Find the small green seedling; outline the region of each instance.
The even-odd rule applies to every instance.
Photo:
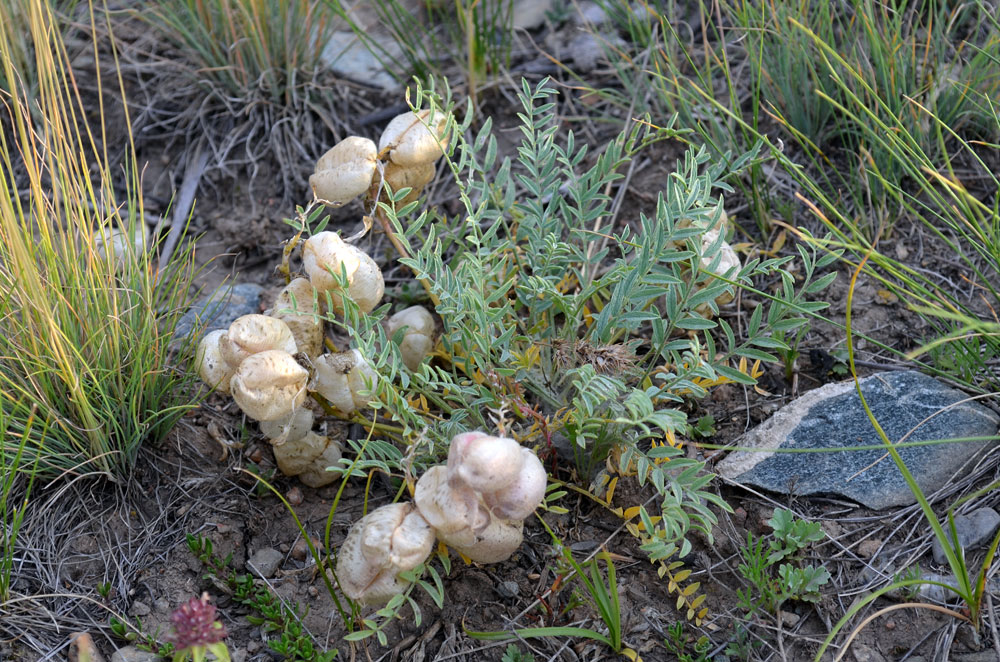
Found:
[[[761,608],[774,615],[786,600],[818,602],[820,598],[820,590],[831,578],[825,566],[801,565],[798,561],[802,551],[812,543],[823,539],[823,534],[819,524],[796,519],[790,511],[778,508],[768,523],[773,529],[772,538],[766,541],[764,537],[756,538],[749,532],[747,536],[747,546],[744,552],[744,562],[738,566],[739,573],[752,585],[737,592],[740,606],[749,613]]]

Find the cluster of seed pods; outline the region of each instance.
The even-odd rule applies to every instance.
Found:
[[[413,503],[395,503],[378,508],[353,524],[338,554],[337,575],[345,595],[364,604],[382,604],[407,587],[407,582],[398,575],[415,568],[427,559],[437,539],[477,563],[496,563],[509,558],[522,542],[523,522],[543,500],[547,481],[545,469],[535,454],[512,439],[490,436],[481,432],[467,432],[452,438],[447,464],[430,467],[416,482]]]
[[[341,312],[342,301],[331,273],[347,272],[348,293],[366,313],[373,309],[382,298],[384,286],[380,270],[370,257],[331,232],[321,232],[309,239],[302,250],[308,278],[295,278],[281,291],[269,313],[246,315],[235,320],[228,329],[212,331],[203,338],[198,349],[197,364],[202,381],[221,392],[230,394],[245,415],[260,422],[262,432],[271,440],[278,466],[285,475],[298,476],[304,484],[316,487],[332,482],[336,475],[325,470],[338,462],[342,451],[336,442],[313,432],[314,414],[309,393],[317,393],[345,416],[368,405],[367,393],[373,389],[378,376],[358,349],[337,353],[325,353],[323,320],[312,311],[330,301],[334,312]],[[388,319],[389,334],[400,332],[403,361],[415,369],[433,346],[434,322],[429,312],[421,308],[418,313],[409,308]]]
[[[378,376],[357,348],[341,353],[324,353],[324,324],[316,312],[343,315],[343,297],[335,275],[346,274],[347,293],[364,313],[372,312],[385,294],[382,272],[371,257],[333,232],[323,231],[312,236],[302,244],[302,264],[308,278],[295,278],[282,290],[270,311],[263,315],[248,315],[235,320],[229,329],[210,332],[200,342],[197,361],[201,378],[212,387],[230,395],[246,415],[260,422],[263,433],[271,440],[278,466],[284,474],[298,476],[304,484],[316,487],[332,482],[336,475],[325,470],[339,461],[342,450],[336,442],[313,432],[314,414],[310,392],[320,395],[344,416],[366,405]],[[364,193],[375,200],[387,184],[393,190],[410,187],[406,202],[416,197],[434,176],[434,164],[445,148],[446,115],[427,111],[403,113],[389,122],[377,146],[370,140],[353,136],[341,141],[321,157],[309,182],[317,199],[329,205],[340,205]],[[416,371],[434,344],[434,319],[426,309],[416,305],[391,316],[386,324],[388,334],[398,341],[404,364]]]
[[[405,204],[417,198],[435,174],[435,163],[447,146],[447,115],[428,110],[404,113],[391,120],[382,134],[377,147],[371,139],[354,136],[347,137],[321,156],[309,181],[316,198],[332,206],[340,206],[363,194],[374,200],[378,199],[386,184],[394,191],[410,188],[410,193],[396,204]]]

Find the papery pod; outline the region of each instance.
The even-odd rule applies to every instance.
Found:
[[[436,168],[433,161],[412,166],[401,166],[390,161],[385,164],[383,170],[384,183],[388,185],[394,193],[404,188],[411,188],[410,193],[400,200],[396,201],[396,206],[400,207],[418,199],[423,190],[433,179],[436,173]],[[370,194],[374,199],[383,181],[380,177],[376,176],[373,182]],[[387,196],[382,198],[388,200]]]
[[[341,458],[342,450],[338,443],[325,436],[310,431],[298,440],[289,440],[273,446],[274,455],[279,468],[286,476],[295,476],[307,486],[317,488],[333,482],[338,478],[337,474],[326,471],[327,467],[336,465]]]
[[[315,373],[309,389],[318,393],[344,414],[348,414],[359,408],[367,407],[370,400],[370,396],[362,396],[359,392],[373,389],[377,381],[377,373],[373,370],[359,350],[353,349],[343,353],[322,355],[314,361]]]
[[[477,533],[474,541],[468,545],[452,543],[449,545],[473,561],[479,563],[496,563],[506,560],[516,551],[523,541],[523,520],[507,520],[491,516],[489,523]]]
[[[221,339],[227,332],[221,329],[212,331],[205,335],[198,345],[196,357],[196,365],[200,378],[209,386],[223,393],[230,393],[230,381],[233,375],[234,371],[223,358],[219,344]]]
[[[131,238],[126,230],[120,227],[105,229],[103,237],[100,231],[95,231],[93,238],[95,251],[103,260],[114,261],[117,270],[122,269],[130,254],[141,256],[145,251],[150,239],[148,228],[143,220],[137,220]]]
[[[489,523],[488,514],[481,506],[478,495],[468,486],[449,483],[447,466],[437,465],[429,468],[417,481],[414,493],[414,504],[441,540],[450,545],[472,545],[476,539],[476,530],[484,528]]]
[[[712,219],[700,219],[696,222],[689,218],[682,218],[677,221],[675,225],[675,229],[682,229],[690,227],[694,225],[703,229],[707,232],[712,231],[720,232],[725,236],[729,234],[731,227],[728,215],[724,208],[724,201],[721,196],[713,211],[713,215],[718,212],[718,217],[713,223]]]
[[[519,475],[524,459],[521,446],[515,440],[499,437],[493,437],[481,432],[468,432],[454,436],[449,451],[447,467],[450,481],[460,481],[479,493],[499,491],[513,484]]]
[[[432,550],[434,538],[431,528],[410,503],[397,503],[380,507],[356,522],[352,526],[339,550],[336,571],[342,589],[349,598],[370,605],[384,604],[393,596],[405,590],[407,583],[397,577],[399,573],[415,568],[426,560]]]
[[[318,356],[323,351],[323,320],[313,313],[315,291],[309,280],[304,278],[296,278],[287,284],[278,295],[272,309],[267,314],[286,323],[292,334],[298,351],[306,354],[311,358]]]
[[[700,267],[717,275],[731,279],[742,267],[738,256],[729,244],[723,241],[719,243],[720,239],[718,230],[713,230],[705,233],[702,239],[702,246],[703,252],[700,263]],[[732,301],[735,296],[734,292],[731,288],[719,295],[715,300],[718,305],[724,305]]]
[[[397,116],[390,121],[379,140],[379,154],[388,148],[388,159],[399,166],[410,167],[431,163],[441,156],[447,145],[445,130],[447,126],[447,115],[439,112],[432,115],[430,110],[422,110],[417,113],[409,112]]]
[[[355,136],[350,136],[339,142],[318,160],[314,173],[309,179],[310,186],[316,198],[328,204],[339,207],[367,191],[370,185],[376,169],[377,159],[377,150],[373,141]]]
[[[394,336],[399,329],[405,329],[399,346],[404,364],[412,371],[416,371],[423,359],[433,350],[434,322],[432,315],[423,306],[411,306],[391,316],[386,323],[386,331],[390,337]]]
[[[226,334],[219,339],[219,346],[222,357],[234,371],[248,356],[268,350],[278,350],[291,354],[298,352],[293,334],[287,325],[279,319],[259,314],[249,314],[236,319],[230,326]]]
[[[309,376],[307,370],[297,363],[292,355],[280,350],[269,350],[249,356],[242,362],[230,381],[232,395],[236,403],[247,416],[259,421],[268,421],[280,419],[290,415],[297,408],[303,406],[307,394],[306,387]]]
[[[296,476],[301,482],[309,487],[316,488],[322,487],[335,481],[339,478],[338,474],[326,470],[338,464],[342,456],[342,449],[339,443],[327,437],[320,437],[327,442],[322,452],[312,461],[310,466]]]
[[[314,421],[313,411],[307,406],[297,407],[290,415],[279,419],[268,421],[260,421],[260,430],[272,443],[281,445],[287,441],[297,441],[302,439],[311,431]]]
[[[543,499],[547,485],[547,474],[543,465],[534,452],[522,447],[523,462],[518,476],[514,482],[502,490],[483,494],[483,502],[497,518],[512,520],[523,520],[533,513]]]
[[[310,237],[303,245],[302,254],[303,265],[311,283],[319,293],[321,303],[325,302],[325,293],[329,292],[334,312],[343,315],[343,302],[332,273],[340,274],[342,269],[346,272],[349,295],[363,312],[370,313],[381,300],[384,293],[384,281],[380,269],[371,257],[353,245],[345,243],[337,233],[324,231]]]

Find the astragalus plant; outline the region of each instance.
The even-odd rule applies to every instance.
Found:
[[[0,403],[11,435],[24,430],[28,437],[19,461],[46,474],[98,472],[117,479],[127,475],[141,443],[160,439],[190,405],[184,386],[194,379],[172,365],[171,339],[193,276],[190,250],[180,250],[161,271],[155,268],[154,246],[145,231],[138,165],[130,154],[122,164],[110,161],[104,141],[110,128],[104,124],[106,96],[98,96],[89,113],[71,74],[70,62],[55,23],[49,1],[24,0],[25,34],[32,41],[37,94],[20,84],[0,98]],[[0,65],[7,80],[22,81],[7,32],[0,31]],[[4,447],[5,462],[12,462],[13,450]]]
[[[707,386],[729,380],[752,384],[753,379],[736,368],[740,359],[772,361],[770,350],[784,346],[770,332],[808,323],[800,314],[826,306],[804,300],[829,280],[813,281],[811,265],[797,284],[784,267],[791,258],[746,261],[720,275],[724,241],[720,194],[731,190],[726,181],[754,158],[753,152],[734,159],[711,161],[706,150],[691,149],[664,182],[651,213],[613,220],[610,194],[630,160],[651,142],[676,136],[676,131],[637,121],[595,156],[570,132],[561,132],[550,85],[544,82],[521,91],[521,139],[516,158],[499,160],[489,119],[471,139],[472,112],[460,123],[449,120],[447,168],[455,183],[461,210],[452,215],[428,208],[418,214],[419,202],[395,205],[409,194],[403,189],[372,211],[386,217],[402,262],[426,288],[426,296],[444,327],[432,359],[409,371],[379,321],[388,313],[387,305],[366,314],[345,298],[343,321],[335,319],[380,375],[371,397],[382,417],[376,430],[407,442],[444,440],[469,429],[495,429],[547,455],[561,439],[584,455],[616,459],[617,470],[652,484],[660,494],[660,520],[650,552],[662,557],[687,546],[686,535],[691,525],[709,532],[715,517],[708,506],[727,507],[707,486],[711,479],[702,465],[668,444],[652,443],[687,431],[687,417],[679,406],[685,398],[704,396]],[[718,309],[738,287],[775,275],[785,284],[779,296],[755,307],[741,341]],[[435,95],[418,88],[412,107],[439,110]]]

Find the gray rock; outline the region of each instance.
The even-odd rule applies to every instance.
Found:
[[[253,574],[263,578],[271,578],[276,574],[283,560],[284,556],[280,551],[272,548],[264,548],[256,552],[248,559],[247,564]]]
[[[224,289],[204,298],[195,304],[180,318],[173,337],[178,340],[188,337],[200,323],[205,323],[203,333],[218,329],[225,329],[238,317],[248,314],[259,313],[263,289],[260,285],[249,283],[240,283],[229,289]]]
[[[512,7],[513,23],[512,27],[516,30],[532,30],[541,27],[546,18],[546,13],[552,11],[553,7],[553,0],[515,0]]]
[[[376,55],[371,52],[353,31],[346,30],[334,32],[322,51],[320,61],[334,73],[350,80],[373,86],[388,92],[398,91],[401,86]],[[390,37],[378,40],[389,52],[383,55],[384,61],[402,61],[401,52]]]
[[[134,646],[125,646],[114,653],[111,658],[111,662],[156,662],[162,659],[154,653],[141,650]]]
[[[516,598],[519,593],[519,586],[517,582],[513,581],[503,581],[496,585],[496,590],[499,595],[504,598]]]
[[[956,654],[948,657],[954,662],[993,662],[997,659],[995,649],[992,648],[972,653]]]
[[[863,451],[832,452],[845,447],[882,444],[861,406],[853,381],[825,385],[799,397],[745,436],[739,446],[762,449],[735,451],[717,465],[718,473],[737,482],[776,492],[799,495],[832,494],[846,497],[876,510],[915,503],[915,499],[894,462],[881,448]],[[910,370],[873,375],[861,380],[862,389],[873,413],[891,441],[899,442],[905,435],[908,442],[996,436],[1000,418],[994,412],[974,402],[964,402],[966,395],[928,376]],[[996,439],[985,441],[933,444],[900,448],[899,453],[925,494],[941,487],[971,458],[996,443]],[[777,450],[820,449],[827,452],[773,452]]]
[[[151,607],[144,602],[137,600],[132,603],[131,608],[131,615],[139,617],[143,617],[148,616],[151,612]]]
[[[571,17],[572,22],[577,25],[591,25],[598,26],[602,25],[608,21],[608,17],[603,7],[594,2],[589,1],[580,3],[578,12]]]
[[[954,521],[959,545],[965,550],[973,549],[991,539],[1000,525],[1000,514],[991,508],[984,507],[976,510],[966,515],[956,515]],[[935,562],[942,565],[947,562],[943,547],[940,541],[935,537],[932,544],[932,551]],[[950,537],[950,531],[946,520],[942,520],[942,525]]]
[[[886,658],[874,648],[861,643],[855,643],[851,648],[853,659],[857,662],[885,662]]]

